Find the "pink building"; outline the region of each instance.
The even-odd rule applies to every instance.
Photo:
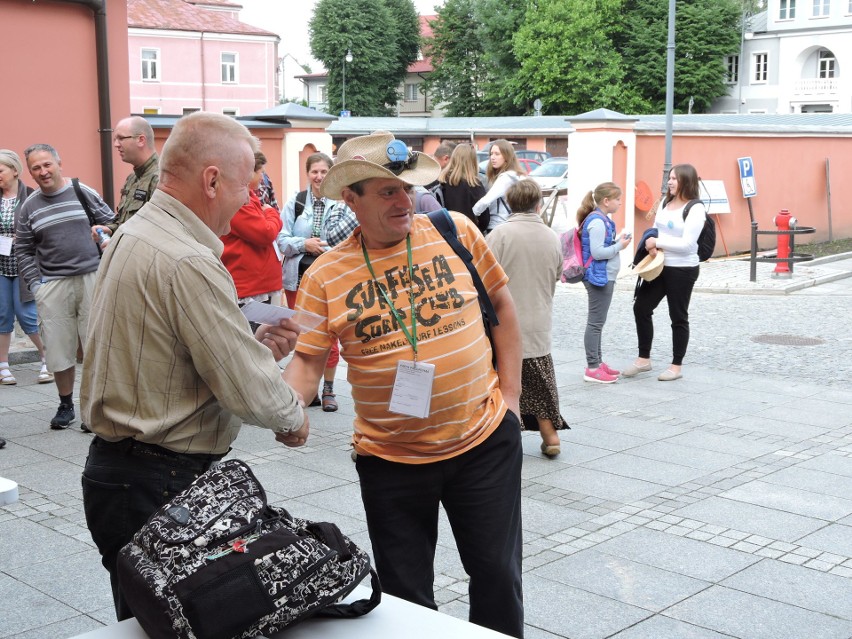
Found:
[[[180,115],[200,110],[235,115],[246,115],[274,106],[277,101],[276,75],[279,37],[274,33],[240,22],[238,18],[241,5],[225,0],[128,0],[127,5],[131,112],[142,114],[169,114]]]

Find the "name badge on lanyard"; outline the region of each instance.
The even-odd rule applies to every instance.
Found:
[[[391,412],[418,418],[425,418],[429,416],[433,385],[436,367],[432,364],[401,360],[398,364],[389,406]]]

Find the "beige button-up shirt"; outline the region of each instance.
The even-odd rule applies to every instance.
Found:
[[[280,433],[300,428],[305,417],[293,390],[285,383],[270,351],[254,339],[247,321],[238,308],[235,286],[220,259],[223,248],[221,241],[185,206],[159,189],[140,211],[119,228],[102,259],[89,320],[81,389],[82,417],[91,430],[105,439],[115,441],[129,437],[182,453],[224,454],[237,435],[242,420]]]

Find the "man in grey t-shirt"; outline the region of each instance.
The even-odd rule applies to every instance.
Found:
[[[73,392],[78,342],[86,333],[91,296],[100,259],[92,222],[70,181],[62,176],[61,161],[56,150],[48,144],[34,144],[24,151],[29,172],[39,188],[27,198],[20,210],[16,228],[16,248],[20,276],[34,295],[40,320],[39,327],[45,346],[45,358],[48,369],[53,373],[60,398],[59,410],[49,424],[52,430],[66,429],[74,419]],[[81,197],[86,200],[95,225],[105,225],[113,220],[114,214],[96,191],[81,183]]]

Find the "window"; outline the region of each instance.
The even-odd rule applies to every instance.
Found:
[[[826,50],[822,50],[819,52],[818,69],[818,77],[822,79],[827,79],[835,77],[836,60],[832,52]]]
[[[221,81],[224,83],[237,83],[237,53],[223,53],[221,55]]]
[[[753,57],[753,83],[766,83],[768,80],[768,53],[755,53]]]
[[[184,107],[182,110],[182,115],[187,115],[196,112],[200,111],[201,109],[197,107]]]
[[[738,80],[739,55],[732,55],[730,56],[726,56],[726,83],[731,84],[737,84]]]
[[[812,17],[825,17],[829,15],[830,11],[830,0],[813,0],[813,10]]]
[[[160,107],[144,107],[143,110],[143,114],[152,115],[161,113],[160,112]]]
[[[795,18],[796,10],[796,0],[780,0],[779,20],[791,20]]]
[[[159,66],[159,49],[141,49],[141,73],[143,81],[160,81]]]
[[[223,114],[227,116],[233,117],[237,117],[239,115],[238,110],[237,108],[223,108]]]
[[[419,83],[406,83],[404,87],[404,100],[408,102],[413,102],[419,100]]]
[[[328,99],[328,90],[327,85],[323,84],[319,84],[321,85],[317,85],[317,94],[319,103],[327,103]]]

